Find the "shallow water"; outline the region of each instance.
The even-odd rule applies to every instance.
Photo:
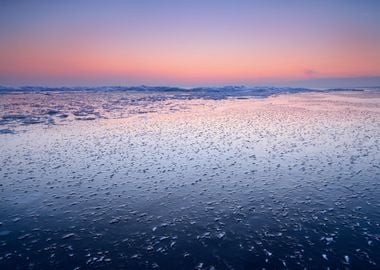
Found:
[[[6,94],[1,96],[1,128],[0,141],[0,269],[85,269],[89,268],[118,269],[327,269],[379,269],[380,262],[380,92],[330,92],[282,95],[259,99],[176,99],[168,95],[161,99],[152,98],[152,93],[100,93]]]

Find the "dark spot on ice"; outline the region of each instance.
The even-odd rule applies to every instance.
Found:
[[[3,120],[8,121],[12,121],[21,120],[27,118],[27,116],[18,114],[15,114],[11,115],[4,115],[2,118]]]
[[[13,130],[9,129],[0,129],[0,134],[14,134],[17,133]]]
[[[77,117],[75,118],[76,120],[89,121],[96,120],[98,118],[94,117]]]
[[[54,109],[51,109],[47,111],[47,114],[50,115],[54,115],[59,113],[59,111]]]

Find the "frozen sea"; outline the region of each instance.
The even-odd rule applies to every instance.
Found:
[[[0,269],[288,269],[380,269],[380,89],[313,91],[302,89],[256,89],[234,88],[185,90],[173,88],[158,89],[143,87],[143,89],[12,89],[0,90]]]

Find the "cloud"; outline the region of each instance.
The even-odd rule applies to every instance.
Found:
[[[315,70],[311,69],[305,69],[304,71],[304,75],[309,76],[307,77],[311,77],[319,74],[319,72]]]

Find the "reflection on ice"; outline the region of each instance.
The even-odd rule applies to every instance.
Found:
[[[151,103],[147,93],[130,95],[98,92],[67,95],[21,94],[3,97],[12,100],[13,108],[1,108],[5,128],[20,131],[15,134],[1,134],[0,181],[0,269],[28,268],[35,269],[68,268],[73,269],[99,268],[160,269],[258,269],[349,268],[377,269],[380,264],[380,162],[380,110],[380,95],[375,92],[350,92],[306,93],[269,97],[265,99],[165,99]],[[42,124],[25,125],[23,116],[45,119],[40,112],[61,125]]]

